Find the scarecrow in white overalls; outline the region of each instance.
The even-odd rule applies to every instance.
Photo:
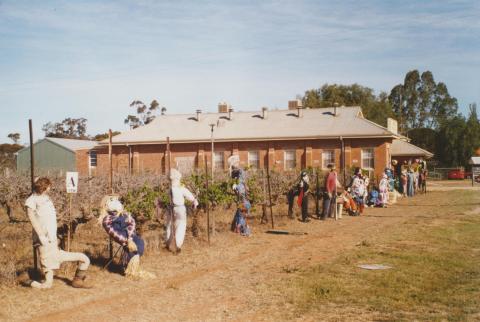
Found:
[[[167,212],[166,225],[166,236],[165,236],[167,248],[170,249],[169,246],[174,237],[176,248],[175,253],[179,254],[183,245],[186,231],[187,221],[187,213],[185,205],[185,199],[192,202],[194,209],[199,205],[198,201],[195,197],[181,182],[182,175],[177,169],[171,169],[170,173],[171,187],[171,200],[173,208]]]

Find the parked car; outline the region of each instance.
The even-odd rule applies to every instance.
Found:
[[[465,171],[461,169],[453,169],[455,170],[450,170],[447,175],[448,179],[451,180],[461,180],[465,179]]]

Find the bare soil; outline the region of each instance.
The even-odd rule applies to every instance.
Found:
[[[353,308],[333,308],[327,312],[296,316],[294,308],[282,300],[283,295],[276,290],[275,285],[281,283],[292,274],[303,271],[319,263],[328,263],[366,243],[373,243],[399,229],[409,229],[412,218],[417,221],[423,219],[432,225],[479,206],[478,199],[465,202],[451,197],[451,192],[437,191],[407,199],[400,199],[398,203],[386,209],[367,208],[364,216],[356,217],[345,216],[337,221],[330,219],[322,221],[312,219],[309,224],[281,217],[275,228],[308,233],[304,235],[274,235],[265,233],[271,226],[252,223],[253,233],[251,237],[243,237],[226,231],[225,227],[213,237],[210,246],[204,240],[194,239],[189,233],[181,254],[176,256],[162,249],[151,249],[142,260],[143,267],[157,276],[152,280],[130,280],[115,272],[101,270],[99,266],[91,265],[90,277],[96,288],[88,290],[75,289],[68,285],[74,270],[66,269],[57,276],[52,289],[39,291],[20,286],[0,288],[0,321],[104,321],[113,319],[119,321],[211,321],[352,320],[373,320],[377,318],[374,312],[367,312]],[[279,207],[275,213],[284,213],[284,207]],[[437,215],[440,207],[442,212],[453,216]],[[225,218],[230,218],[230,212],[224,214]]]

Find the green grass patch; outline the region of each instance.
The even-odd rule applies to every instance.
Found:
[[[384,244],[370,243],[359,247],[353,252],[340,258],[332,263],[317,266],[290,280],[287,286],[290,297],[289,302],[295,305],[298,314],[319,311],[332,305],[338,308],[350,307],[369,312],[374,312],[388,320],[422,320],[435,321],[439,320],[466,321],[480,319],[480,214],[445,221],[438,225],[420,225],[416,228],[400,229]],[[370,271],[361,269],[356,265],[369,263],[386,264],[394,267],[389,270]]]

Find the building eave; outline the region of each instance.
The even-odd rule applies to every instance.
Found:
[[[214,138],[214,142],[220,143],[231,142],[250,142],[254,141],[258,142],[273,141],[287,141],[310,140],[329,140],[333,139],[338,140],[342,138],[345,139],[354,139],[377,138],[397,138],[397,135],[388,134],[383,135],[351,135],[329,136],[318,136],[296,137],[253,138],[238,138],[228,139]],[[159,140],[157,141],[128,141],[112,142],[112,146],[144,145],[166,144],[166,140]],[[209,139],[202,139],[200,140],[170,140],[170,144],[206,143],[210,143],[212,141]],[[105,147],[109,145],[108,142],[100,142],[98,147]]]

